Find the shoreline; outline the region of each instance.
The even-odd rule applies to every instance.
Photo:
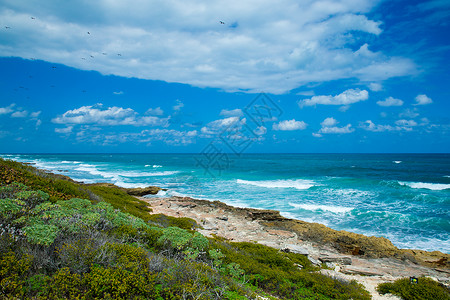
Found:
[[[150,197],[134,196],[139,199],[146,202],[152,210],[151,214],[163,214],[175,217],[187,217],[195,220],[200,227],[195,230],[206,236],[211,237],[215,236],[223,238],[231,242],[255,242],[284,251],[290,251],[306,255],[315,264],[326,264],[328,268],[321,271],[334,277],[357,281],[364,285],[375,299],[396,299],[389,295],[379,295],[375,289],[378,284],[384,282],[391,282],[404,277],[414,277],[428,276],[449,287],[450,283],[450,255],[437,251],[430,252],[422,250],[398,249],[388,240],[384,238],[366,236],[350,232],[333,230],[324,225],[286,218],[280,215],[279,211],[234,207],[219,201],[200,200],[187,197]]]

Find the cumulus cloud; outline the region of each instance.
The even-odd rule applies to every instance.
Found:
[[[4,33],[0,55],[39,59],[86,70],[96,70],[103,74],[182,83],[200,87],[212,87],[232,91],[283,93],[309,83],[354,78],[367,82],[379,82],[395,76],[405,76],[415,73],[416,65],[407,58],[389,56],[381,52],[370,51],[370,44],[361,44],[358,50],[354,50],[354,31],[363,42],[377,39],[381,32],[381,21],[368,18],[378,1],[363,0],[349,1],[265,0],[248,2],[237,0],[231,0],[225,5],[220,0],[189,2],[178,0],[163,2],[154,0],[140,1],[135,6],[125,2],[103,0],[95,1],[67,2],[63,7],[58,0],[46,0],[44,5],[36,1],[27,2],[7,0],[2,2],[0,9],[0,20],[14,29]],[[219,15],[226,25],[218,24]],[[92,59],[82,60],[91,55]],[[37,16],[32,21],[30,15]]]
[[[294,119],[290,120],[287,120],[281,121],[278,123],[273,124],[273,127],[271,127],[275,130],[286,131],[300,130],[304,130],[307,126],[307,124],[303,121],[297,121]]]
[[[346,126],[342,127],[335,126],[339,123],[335,118],[330,117],[328,118],[327,118],[322,122],[321,123],[322,128],[319,131],[315,136],[318,137],[322,135],[320,134],[343,134],[350,133],[354,131],[351,124],[347,124]]]
[[[370,83],[369,85],[369,89],[372,91],[377,92],[382,90],[383,88],[381,84],[379,83]]]
[[[146,112],[145,114],[150,115],[156,116],[160,116],[164,114],[164,111],[159,107],[155,108],[149,108]]]
[[[205,134],[206,135],[212,135],[221,133],[224,130],[234,124],[238,126],[239,127],[246,123],[246,119],[245,118],[241,120],[239,117],[228,117],[230,118],[221,119],[213,121],[209,123],[205,126],[201,128],[201,133]]]
[[[412,127],[417,126],[419,125],[413,120],[407,120],[401,119],[403,120],[397,120],[394,125],[387,125],[375,124],[373,121],[369,120],[364,121],[359,124],[359,127],[365,130],[375,132],[396,131],[412,131]]]
[[[359,102],[364,101],[368,99],[368,92],[365,90],[353,89],[349,89],[339,94],[334,96],[328,95],[314,96],[309,99],[300,100],[297,104],[302,108],[305,106],[312,106],[320,104],[323,105],[344,105],[344,106]]]
[[[16,104],[12,104],[6,107],[0,107],[0,115],[5,114],[9,114],[13,112],[14,111],[13,109],[15,105]]]
[[[243,114],[242,110],[240,109],[226,110],[228,109],[222,109],[222,111],[220,113],[221,116],[228,117],[241,117]]]
[[[416,103],[412,105],[425,105],[430,104],[432,103],[432,99],[425,95],[425,94],[421,94],[415,97],[415,99]]]
[[[389,97],[384,100],[385,101],[377,101],[376,103],[380,106],[388,107],[393,106],[402,106],[404,102],[402,100],[391,97]]]
[[[16,118],[24,118],[28,116],[28,111],[24,110],[18,110],[11,114],[11,117]]]
[[[330,127],[336,125],[338,123],[337,120],[331,117],[326,118],[322,123],[321,121],[321,126],[324,127]]]
[[[132,108],[124,108],[115,106],[103,109],[101,103],[94,106],[83,106],[79,108],[68,111],[51,120],[52,122],[57,124],[78,125],[92,124],[102,126],[117,126],[122,125],[145,126],[161,126],[166,127],[169,125],[168,118],[160,118],[153,116],[139,116]]]

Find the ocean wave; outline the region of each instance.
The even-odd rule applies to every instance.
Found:
[[[319,210],[332,212],[335,213],[346,213],[351,211],[355,208],[349,207],[337,206],[329,205],[325,205],[305,204],[289,203],[289,205],[293,206],[293,207],[306,210],[315,211]]]
[[[393,163],[398,164],[402,163],[402,161],[393,161]]]
[[[269,180],[255,181],[251,181],[238,179],[235,181],[239,184],[243,184],[250,185],[267,188],[294,188],[300,190],[305,190],[317,185],[316,182],[309,180],[304,180],[300,179],[294,180]]]
[[[420,189],[439,190],[443,190],[450,189],[450,184],[431,183],[417,182],[399,182],[401,181],[397,182],[401,185],[410,187],[411,188]]]

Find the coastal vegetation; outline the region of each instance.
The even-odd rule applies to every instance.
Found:
[[[312,265],[304,255],[287,253],[255,243],[232,243],[217,237],[210,240],[194,230],[197,226],[195,220],[148,214],[150,210],[144,203],[118,188],[79,184],[66,177],[52,174],[16,162],[0,160],[0,298],[66,299],[130,299],[257,299],[263,297],[269,299],[370,299],[370,295],[360,284],[331,278],[318,272],[320,268]]]
[[[426,300],[430,299],[439,300],[446,300],[450,299],[450,293],[449,289],[435,281],[430,278],[425,277],[417,278],[417,282],[411,282],[410,278],[405,278],[399,279],[394,282],[390,283],[382,283],[377,287],[377,291],[381,294],[385,294],[389,293],[400,297],[403,299]]]

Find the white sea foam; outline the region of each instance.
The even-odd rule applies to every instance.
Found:
[[[393,163],[398,164],[402,163],[402,161],[393,161]]]
[[[415,182],[399,182],[399,184],[404,186],[408,186],[412,188],[419,189],[439,190],[441,190],[450,189],[450,184],[431,183]]]
[[[352,211],[355,208],[339,206],[327,205],[304,204],[291,203],[288,204],[294,207],[306,210],[315,211],[317,210],[328,211],[335,213],[344,213]]]
[[[308,180],[296,179],[298,180],[268,180],[256,181],[252,181],[237,179],[236,183],[241,184],[251,185],[255,186],[267,188],[294,188],[300,190],[305,190],[317,185],[314,181]]]

